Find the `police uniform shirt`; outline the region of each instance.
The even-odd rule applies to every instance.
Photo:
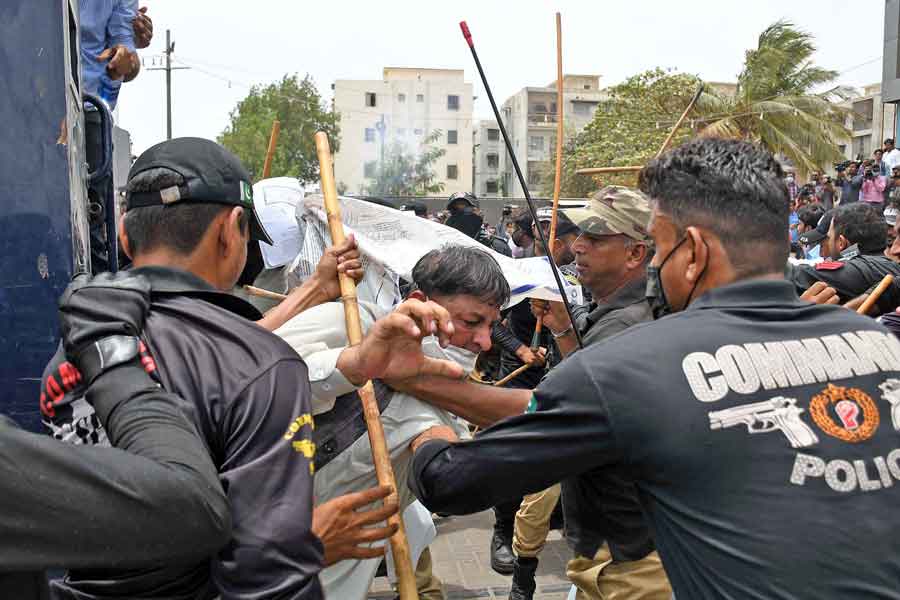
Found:
[[[142,337],[149,352],[141,358],[165,388],[185,401],[184,409],[205,442],[226,494],[233,521],[231,541],[212,560],[196,564],[171,564],[155,569],[132,571],[72,571],[56,588],[56,597],[80,599],[153,596],[189,600],[214,596],[241,599],[279,597],[317,600],[323,597],[318,577],[323,561],[323,546],[311,530],[313,495],[313,457],[311,399],[306,364],[286,343],[252,322],[262,316],[252,306],[233,296],[219,291],[191,273],[162,267],[147,267],[133,270],[149,278],[153,289],[152,304]],[[47,378],[74,381],[80,380],[65,367],[49,368]],[[44,410],[75,417],[74,413],[52,403]],[[79,395],[68,394],[59,397],[60,403]],[[70,441],[91,443],[88,436]]]
[[[602,480],[573,477],[562,482],[562,502],[566,524],[565,536],[577,555],[592,558],[604,542],[608,542],[611,556],[617,561],[639,560],[655,549],[631,479],[608,469],[602,474]],[[623,286],[603,302],[589,305],[589,310],[575,316],[586,348],[599,343],[638,324],[652,320],[652,310],[646,297],[646,278],[642,277]]]
[[[646,296],[647,277],[641,277],[618,290],[605,302],[590,305],[589,310],[583,318],[576,318],[582,337],[583,345],[588,346],[603,340],[636,324],[652,320],[653,316],[652,310]]]
[[[881,313],[892,312],[900,303],[900,265],[880,254],[860,254],[837,261],[827,261],[818,263],[814,266],[808,265],[792,265],[788,278],[795,283],[798,293],[802,293],[817,281],[821,281],[834,288],[843,303],[865,293],[872,287],[878,284],[885,275],[892,274],[895,278],[894,282],[876,302]]]
[[[410,485],[429,510],[456,514],[474,512],[521,493],[537,491],[569,476],[593,480],[605,470],[615,469],[633,480],[676,596],[690,599],[797,598],[896,598],[900,571],[900,537],[896,536],[894,514],[900,495],[900,342],[876,322],[839,307],[813,305],[799,300],[789,282],[756,279],[709,291],[682,312],[630,330],[572,355],[548,376],[535,393],[544,410],[502,421],[472,441],[455,445],[429,440],[415,455]]]

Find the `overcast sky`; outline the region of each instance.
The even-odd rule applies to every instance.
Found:
[[[173,72],[173,135],[215,138],[228,123],[228,115],[252,84],[272,82],[286,73],[310,74],[327,101],[334,79],[380,79],[383,66],[463,68],[476,93],[475,118],[491,118],[491,110],[468,49],[461,36],[457,22],[467,20],[498,104],[524,86],[546,85],[556,76],[554,12],[562,13],[564,72],[602,75],[601,85],[612,85],[633,74],[658,66],[698,75],[708,81],[734,81],[740,70],[745,50],[755,47],[759,33],[778,18],[785,18],[815,35],[819,50],[814,61],[821,66],[842,71],[839,83],[858,86],[881,81],[884,0],[863,0],[851,3],[828,0],[756,0],[749,2],[690,0],[643,0],[478,1],[334,0],[323,2],[288,0],[141,0],[154,20],[155,36],[151,47],[143,51],[147,63],[139,78],[123,87],[119,103],[119,125],[132,132],[135,155],[165,138],[165,72],[148,70],[150,59],[164,51],[166,28],[171,29],[178,63],[193,69]]]

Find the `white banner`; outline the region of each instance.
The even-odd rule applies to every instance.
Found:
[[[477,247],[488,252],[497,260],[509,283],[512,294],[508,307],[526,298],[534,298],[562,301],[548,259],[544,257],[514,259],[495,252],[457,230],[417,216],[411,211],[401,211],[350,197],[340,197],[342,217],[346,233],[353,233],[362,252],[370,259],[389,269],[404,279],[410,280],[412,270],[417,261],[428,252],[450,243]],[[326,221],[322,195],[317,194],[307,196],[303,203],[308,211],[324,225]],[[581,290],[579,286],[566,285],[566,290],[571,303],[581,303]]]

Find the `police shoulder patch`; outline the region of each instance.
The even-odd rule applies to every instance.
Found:
[[[823,261],[815,265],[815,270],[825,270],[829,271],[841,269],[845,266],[845,262],[833,261]]]

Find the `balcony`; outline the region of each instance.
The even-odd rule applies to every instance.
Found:
[[[529,125],[535,125],[540,126],[544,125],[551,126],[555,126],[557,122],[557,115],[553,113],[529,113],[527,118]]]

